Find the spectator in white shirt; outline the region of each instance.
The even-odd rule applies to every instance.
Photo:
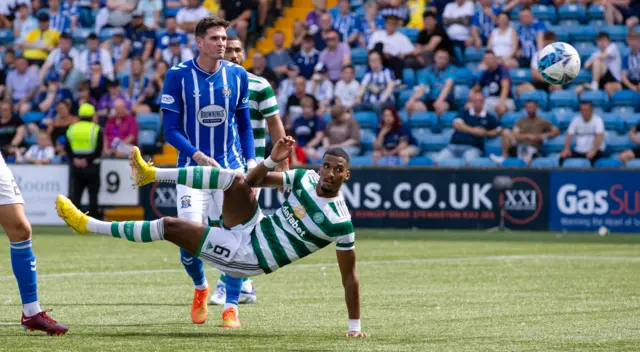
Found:
[[[341,75],[341,80],[337,82],[334,90],[335,102],[335,106],[340,106],[346,109],[350,109],[354,106],[356,97],[357,97],[360,90],[360,84],[355,78],[355,71],[353,65],[347,65],[343,67]]]
[[[368,50],[375,50],[382,53],[384,65],[392,69],[396,77],[402,77],[402,71],[405,66],[405,60],[410,58],[409,62],[415,61],[413,54],[415,48],[407,36],[397,31],[398,27],[401,23],[399,18],[393,15],[390,15],[385,18],[385,29],[374,32],[369,39]]]
[[[208,17],[212,15],[209,10],[204,7],[200,5],[200,0],[188,0],[188,6],[181,8],[178,12],[176,16],[177,23],[182,30],[188,33],[193,33],[198,22],[202,19]]]
[[[592,71],[592,81],[590,85],[578,87],[577,91],[579,95],[583,89],[592,89],[590,90],[604,89],[610,96],[616,91],[622,89],[621,82],[622,59],[620,53],[616,44],[612,43],[608,34],[604,32],[598,34],[596,43],[600,50],[593,53],[585,63],[584,68]]]
[[[514,30],[511,26],[509,14],[503,12],[498,15],[497,20],[498,28],[495,28],[491,33],[488,40],[487,47],[495,53],[501,63],[508,68],[516,68],[519,66],[515,56],[519,46],[518,36],[515,29]]]
[[[580,110],[581,116],[576,116],[571,122],[567,131],[564,148],[560,154],[560,165],[567,158],[587,158],[592,164],[598,159],[602,157],[605,150],[604,134],[605,130],[603,120],[598,116],[593,114],[593,106],[591,102],[587,101],[580,102]],[[574,148],[571,150],[571,141],[575,135],[576,141]]]
[[[48,134],[45,130],[41,130],[38,134],[37,140],[37,144],[31,146],[24,155],[24,161],[29,163],[39,165],[46,164],[50,164],[55,155],[55,150],[52,145],[51,140]]]
[[[36,18],[29,13],[29,7],[25,4],[19,4],[17,9],[16,16],[13,22],[13,34],[15,39],[15,43],[19,43],[23,41],[26,36],[30,31],[38,28],[38,22]]]
[[[467,46],[473,45],[473,41],[470,34],[471,30],[471,19],[474,14],[474,5],[472,1],[464,0],[457,0],[454,2],[450,2],[445,7],[442,16],[444,25],[447,26],[447,33],[454,44],[462,50]]]
[[[295,81],[298,76],[300,72],[298,66],[294,64],[290,64],[288,67],[287,78],[283,79],[280,83],[278,87],[278,91],[277,96],[278,104],[281,116],[286,116],[286,110],[287,102],[290,96],[294,94],[295,90]]]
[[[162,0],[139,0],[136,10],[144,14],[144,25],[151,29],[155,30],[158,29],[158,25],[160,22],[160,18],[163,7],[163,3]]]
[[[329,111],[331,102],[334,96],[334,90],[333,83],[328,78],[327,68],[320,64],[319,64],[311,78],[307,83],[306,92],[316,98],[319,107],[316,112],[318,115],[322,115]]]
[[[104,76],[111,80],[114,80],[114,69],[111,55],[109,51],[100,47],[98,38],[96,34],[92,33],[87,37],[87,47],[80,55],[80,61],[77,67],[90,78],[91,71],[91,66],[95,61],[99,62],[102,68],[102,72]]]

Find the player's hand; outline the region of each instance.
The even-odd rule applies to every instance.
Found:
[[[288,136],[282,138],[276,142],[272,149],[271,155],[271,159],[275,162],[280,162],[288,159],[292,152],[295,141],[292,137]]]
[[[199,151],[195,153],[194,153],[192,157],[193,160],[201,166],[212,166],[217,168],[221,168],[221,166],[213,159],[207,156],[203,153]]]
[[[350,331],[344,334],[346,335],[344,336],[349,337],[366,337],[370,336],[366,333],[357,331]]]

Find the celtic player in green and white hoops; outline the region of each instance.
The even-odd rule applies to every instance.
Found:
[[[289,157],[295,142],[291,137],[284,137],[275,144],[270,156],[245,176],[233,170],[199,166],[176,169],[161,169],[144,162],[137,148],[132,149],[130,157],[134,182],[139,185],[155,182],[165,182],[181,184],[196,189],[221,189],[225,193],[221,228],[207,227],[194,222],[168,217],[153,221],[105,222],[91,218],[81,212],[65,197],[60,194],[56,203],[58,215],[78,233],[96,233],[137,242],[146,242],[167,240],[188,251],[211,265],[236,278],[270,273],[335,242],[338,262],[344,287],[349,319],[348,336],[366,336],[360,329],[360,307],[359,284],[356,273],[355,236],[351,218],[340,189],[345,180],[349,178],[349,155],[338,147],[325,152],[319,171],[298,169],[285,172],[268,172],[281,161]],[[254,196],[252,187],[285,187],[291,190],[281,208],[273,215],[267,216],[263,215]],[[236,307],[227,309],[223,315],[223,326],[240,327]]]

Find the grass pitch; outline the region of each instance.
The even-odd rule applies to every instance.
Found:
[[[0,351],[283,351],[287,350],[344,351],[640,351],[640,236],[538,233],[487,234],[482,232],[440,231],[358,230],[357,235],[358,271],[361,285],[363,330],[372,334],[368,339],[347,339],[342,335],[346,329],[347,314],[333,248],[328,248],[270,275],[255,278],[258,295],[258,304],[241,306],[242,330],[229,331],[221,329],[220,307],[210,306],[209,322],[198,326],[191,324],[189,315],[193,289],[179,262],[178,249],[167,243],[140,244],[99,236],[77,236],[62,228],[34,228],[34,246],[38,262],[40,300],[43,307],[54,309],[53,317],[71,325],[68,335],[52,337],[34,333],[25,333],[19,325],[20,303],[16,284],[11,272],[7,241],[0,241],[0,251],[6,258],[0,262]],[[214,285],[218,272],[209,268],[206,275]]]

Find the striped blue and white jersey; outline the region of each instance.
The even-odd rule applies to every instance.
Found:
[[[520,42],[520,46],[523,52],[525,58],[531,58],[538,51],[537,44],[537,35],[544,32],[547,29],[544,23],[540,21],[534,21],[531,25],[527,26],[519,25],[516,28],[518,36]]]
[[[339,32],[342,38],[341,38],[343,42],[347,42],[350,36],[354,34],[359,32],[361,25],[359,20],[357,16],[353,13],[349,13],[345,15],[339,14],[334,18],[333,28]]]
[[[363,78],[361,84],[366,87],[365,93],[362,100],[363,103],[379,103],[384,92],[387,89],[388,85],[395,81],[395,77],[392,71],[385,67],[381,71],[375,72],[370,69],[368,69]],[[393,94],[391,94],[389,99],[393,102]]]
[[[224,168],[236,169],[245,166],[236,117],[236,111],[249,108],[249,100],[248,77],[246,70],[240,66],[230,62],[222,60],[218,69],[213,74],[200,68],[195,58],[172,67],[166,74],[161,101],[161,109],[175,112],[179,114],[180,118],[178,130],[197,150],[214,159]],[[191,158],[191,156],[179,151],[177,165],[181,167],[198,165]]]

